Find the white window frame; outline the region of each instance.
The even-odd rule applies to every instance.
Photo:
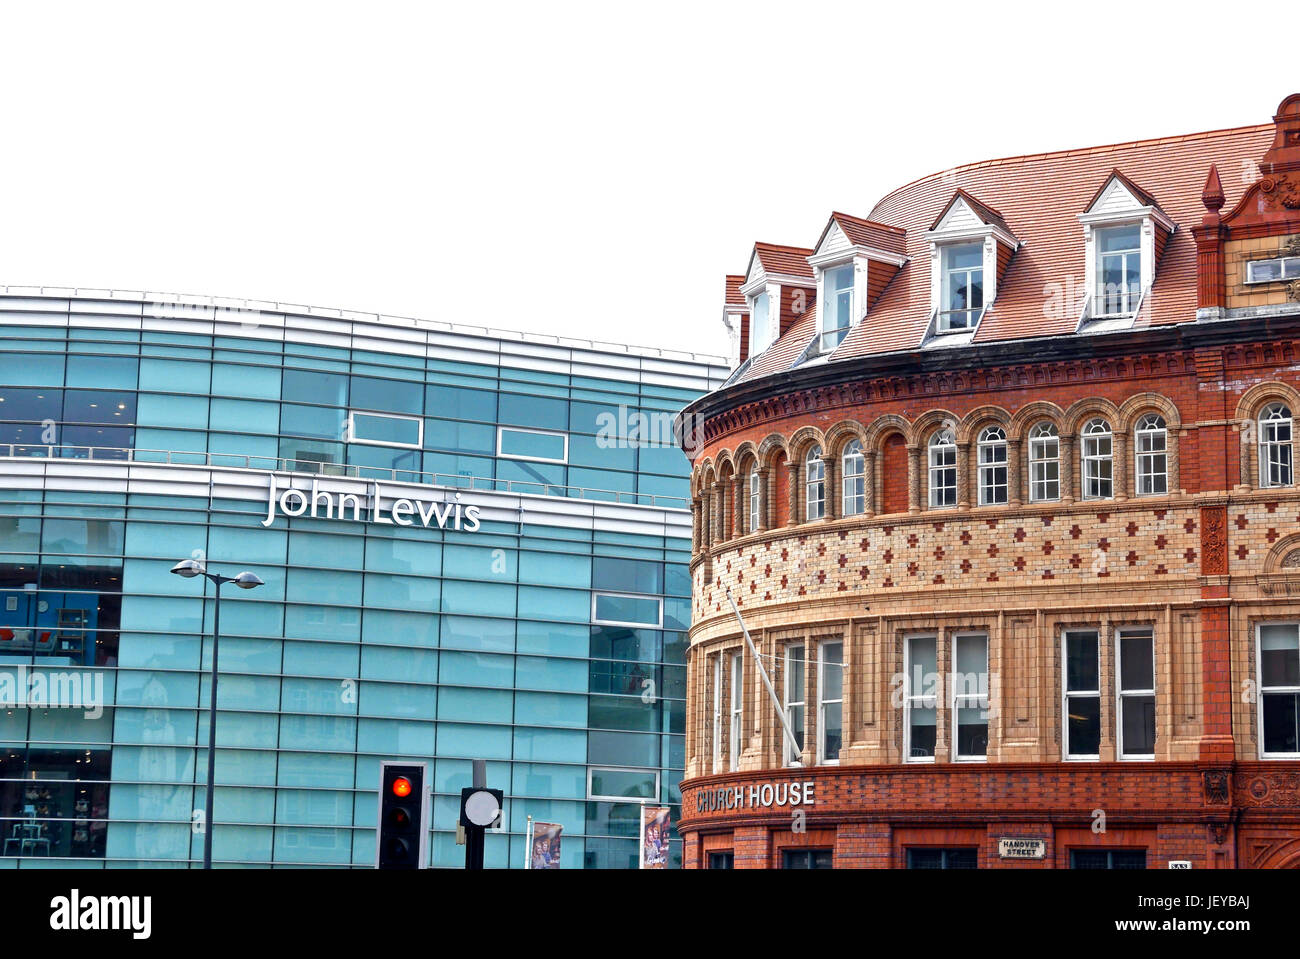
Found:
[[[1295,482],[1294,441],[1294,412],[1285,402],[1275,401],[1267,404],[1261,411],[1257,419],[1258,441],[1258,458],[1259,484],[1260,488],[1281,488],[1293,486]],[[1287,448],[1286,465],[1288,477],[1287,482],[1272,483],[1269,476],[1270,450]],[[1284,425],[1287,432],[1287,438],[1283,440],[1276,439],[1277,433]],[[1270,416],[1275,411],[1284,412],[1288,415],[1277,417]]]
[[[979,501],[981,506],[1007,505],[1009,501],[1009,450],[1005,430],[1000,426],[985,427],[978,436],[977,449]],[[995,491],[1001,489],[1002,500],[991,500],[987,495],[990,490]],[[986,450],[992,456],[997,456],[1000,450],[1001,459],[992,459],[985,461]],[[1003,474],[1001,483],[996,482],[996,471],[1000,468]]]
[[[805,681],[808,664],[805,643],[790,643],[785,646],[783,653],[783,707],[786,720],[792,731],[798,728],[801,749],[806,747],[807,717],[807,705],[805,697],[805,683],[800,683],[797,691],[798,699],[792,699],[790,664],[793,658],[792,654],[795,649],[801,650]],[[786,767],[801,765],[802,755],[793,755],[789,737],[782,728],[782,765]],[[795,708],[803,708],[803,723],[797,728],[792,713]]]
[[[766,350],[777,339],[768,332],[773,328],[772,305],[772,291],[770,286],[748,298],[749,315],[750,319],[749,336],[749,347],[748,354],[750,358],[756,357]],[[762,341],[758,340],[759,328],[757,322],[759,311],[758,307],[761,300],[764,304],[765,316],[761,331],[763,335]],[[779,317],[779,293],[777,300]]]
[[[947,509],[956,507],[958,499],[959,473],[958,452],[953,431],[949,429],[941,429],[934,432],[927,443],[928,479],[928,500],[930,509]],[[936,486],[936,476],[950,469],[953,479],[951,486]],[[951,490],[951,502],[947,503],[939,502],[939,491]],[[951,458],[951,463],[936,463],[936,454]]]
[[[984,244],[982,239],[944,244],[940,249],[940,288],[935,330],[936,334],[966,333],[976,329],[989,300],[986,282],[986,267],[984,253]],[[966,273],[967,304],[973,287],[972,276],[975,272],[980,272],[981,303],[979,307],[968,306],[962,310],[944,310],[950,275]],[[966,248],[973,248],[980,256],[980,266],[965,267],[954,270],[950,265],[950,260],[956,252]],[[963,314],[969,319],[965,325],[953,326],[950,318],[959,313]]]
[[[414,417],[360,409],[350,410],[345,422],[346,438],[345,442],[353,444],[389,448],[414,449],[421,449],[423,445],[424,421],[423,417]],[[354,417],[358,415],[376,418],[412,422],[417,425],[417,442],[411,444],[363,439],[357,437]]]
[[[987,734],[990,718],[987,714],[989,709],[989,661],[990,651],[988,634],[984,632],[972,631],[952,634],[950,640],[952,664],[950,701],[952,754],[954,762],[987,762]],[[977,637],[984,641],[984,670],[982,675],[984,693],[978,692],[979,681],[977,678],[976,693],[965,692],[959,693],[957,687],[958,668],[957,663],[957,648],[959,639]],[[985,711],[986,751],[983,755],[966,755],[958,752],[958,718],[960,708],[971,708],[973,705]]]
[[[749,501],[748,505],[749,527],[749,533],[755,533],[759,531],[759,523],[761,499],[760,487],[761,479],[758,469],[754,468],[750,471],[748,479]]]
[[[722,750],[722,681],[723,671],[722,654],[713,655],[713,731],[712,754],[712,773],[721,772],[723,759]]]
[[[730,714],[728,766],[731,771],[738,770],[741,750],[744,700],[743,693],[743,652],[738,651],[731,654],[729,666],[731,679],[730,690]]]
[[[819,315],[819,340],[817,347],[819,353],[828,352],[838,346],[852,328],[855,314],[856,278],[856,268],[854,260],[827,265],[820,271],[821,291],[819,302],[825,305]],[[847,312],[842,322],[830,327],[831,305],[836,293],[848,292],[848,301]],[[846,287],[831,288],[831,276],[840,271],[848,271],[848,283]],[[843,331],[835,343],[828,343],[828,336]]]
[[[496,456],[505,459],[535,462],[566,464],[569,447],[569,436],[565,432],[499,425],[497,429],[497,441]],[[559,437],[563,439],[563,453],[560,459],[553,458],[504,453],[502,447],[503,434],[507,432],[546,436]]]
[[[1085,424],[1079,435],[1081,500],[1108,500],[1114,498],[1115,486],[1114,453],[1114,433],[1109,423],[1103,417],[1094,417]],[[1099,487],[1104,482],[1109,482],[1109,493],[1105,495],[1089,492],[1089,479],[1094,477]],[[1089,452],[1098,447],[1090,444],[1099,444],[1102,439],[1109,441],[1109,453]],[[1101,477],[1101,463],[1110,463],[1109,478]],[[1097,423],[1105,427],[1104,431],[1090,431]],[[1089,477],[1090,468],[1095,468],[1097,476]]]
[[[608,625],[649,629],[661,629],[663,625],[663,597],[651,594],[644,594],[605,590],[592,592],[591,609],[591,623],[597,625]],[[657,623],[631,622],[598,619],[596,614],[598,598],[603,596],[653,600],[657,603],[659,614]]]
[[[1063,629],[1060,636],[1061,723],[1062,760],[1072,762],[1095,762],[1100,760],[1100,753],[1088,754],[1070,754],[1069,749],[1069,712],[1070,700],[1074,698],[1095,698],[1098,703],[1099,729],[1099,750],[1101,741],[1100,730],[1104,725],[1102,721],[1101,708],[1103,700],[1101,688],[1102,672],[1100,654],[1100,630],[1093,628],[1080,627]],[[1098,663],[1097,686],[1095,690],[1068,690],[1068,639],[1070,634],[1090,633],[1097,645]]]
[[[1167,423],[1161,415],[1156,413],[1147,413],[1139,420],[1134,430],[1134,490],[1137,496],[1147,496],[1167,495],[1169,488],[1169,433]],[[1143,478],[1159,479],[1164,489],[1147,491],[1143,489]],[[1154,443],[1157,437],[1161,445],[1159,449],[1144,451],[1142,447],[1144,438],[1149,438]],[[1153,468],[1157,458],[1163,458],[1164,469],[1158,471]],[[1158,427],[1150,425],[1153,421],[1160,423]],[[1150,469],[1144,471],[1144,460]]]
[[[1145,288],[1149,285],[1143,269],[1143,222],[1140,218],[1124,222],[1105,223],[1094,226],[1092,233],[1092,241],[1094,245],[1092,289],[1093,304],[1103,303],[1102,280],[1105,258],[1123,257],[1122,282],[1122,309],[1114,312],[1102,313],[1095,306],[1092,312],[1093,318],[1102,319],[1132,316],[1136,311]],[[1132,228],[1137,228],[1137,245],[1131,248],[1103,253],[1101,249],[1100,235],[1106,232]],[[1130,258],[1135,256],[1137,261],[1138,281],[1135,293],[1130,291],[1128,270]]]
[[[833,759],[828,757],[826,751],[826,706],[839,704],[841,708],[840,727],[841,742],[844,734],[843,709],[844,658],[844,642],[839,640],[830,642],[818,642],[818,675],[817,688],[818,710],[818,734],[817,761],[819,765],[839,765],[838,755]],[[837,646],[840,650],[840,662],[831,665],[840,669],[840,699],[826,699],[824,679],[827,665],[825,652],[828,648]]]
[[[1060,441],[1059,431],[1055,424],[1049,421],[1041,421],[1030,428],[1028,445],[1029,502],[1055,502],[1061,500],[1061,472]],[[1037,486],[1041,485],[1045,491],[1053,482],[1056,487],[1056,496],[1042,496],[1036,495]],[[1035,455],[1050,442],[1055,444],[1055,456]],[[1046,479],[1046,467],[1053,463],[1057,465],[1057,476],[1054,480]],[[1041,471],[1044,477],[1038,480],[1037,475]],[[1050,433],[1042,432],[1049,429]]]
[[[589,766],[587,770],[587,778],[586,789],[588,801],[603,801],[625,803],[637,801],[628,797],[612,796],[592,793],[592,780],[594,772],[628,772],[644,775],[648,774],[654,776],[654,794],[656,803],[661,795],[662,782],[660,770],[650,768],[615,766]]]
[[[842,497],[841,517],[865,514],[865,457],[860,440],[854,439],[848,441],[841,456]],[[852,483],[853,492],[849,492]],[[851,463],[854,468],[850,469]]]
[[[1244,283],[1249,285],[1286,282],[1300,278],[1300,256],[1279,256],[1247,261],[1245,265],[1245,272]],[[1255,264],[1266,264],[1275,262],[1279,264],[1279,276],[1275,278],[1253,278]]]
[[[1300,629],[1300,622],[1293,620],[1258,621],[1255,625],[1255,659],[1256,709],[1257,754],[1260,759],[1293,759],[1300,758],[1300,736],[1297,740],[1297,753],[1265,752],[1264,711],[1264,695],[1266,690],[1272,693],[1300,693],[1300,686],[1264,686],[1262,674],[1262,628],[1266,626],[1288,626]]]
[[[938,669],[938,636],[933,633],[918,633],[904,636],[904,678],[903,743],[904,761],[910,763],[935,763],[935,757],[932,752],[929,756],[913,756],[911,737],[911,713],[914,708],[934,709],[936,711],[935,722],[937,746],[938,714],[938,689],[928,694],[924,693],[926,676],[922,676],[922,692],[916,692],[913,687],[912,643],[917,640],[934,640],[936,652],[936,673]],[[935,683],[940,682],[940,677],[935,675]]]
[[[1125,626],[1114,629],[1114,650],[1116,759],[1126,761],[1153,761],[1156,757],[1154,751],[1149,754],[1125,754],[1123,740],[1123,700],[1129,697],[1150,696],[1153,701],[1153,710],[1158,706],[1155,684],[1157,680],[1156,667],[1156,645],[1154,628],[1149,626]],[[1152,657],[1152,687],[1148,689],[1124,689],[1122,683],[1123,660],[1121,650],[1121,638],[1125,635],[1140,634],[1150,638]],[[1153,719],[1153,749],[1159,726]]]
[[[805,474],[804,488],[805,498],[805,519],[810,522],[825,518],[825,466],[821,446],[811,446],[804,458]],[[814,465],[817,469],[814,475]],[[813,492],[818,493],[814,498]]]

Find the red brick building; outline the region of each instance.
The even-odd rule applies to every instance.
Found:
[[[833,213],[811,247],[755,244],[744,274],[727,278],[724,313],[739,345],[731,379],[684,412],[696,521],[682,833],[687,867],[1228,867],[1300,865],[1300,494],[1295,477],[1294,418],[1300,406],[1300,93],[1284,100],[1269,124],[978,163],[917,180],[884,197],[866,217]]]

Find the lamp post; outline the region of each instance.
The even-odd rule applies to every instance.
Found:
[[[172,573],[187,578],[202,576],[214,583],[215,591],[212,666],[209,717],[209,734],[205,816],[204,825],[204,869],[211,869],[215,774],[215,744],[220,600],[222,584],[232,583],[243,589],[251,589],[264,584],[262,579],[247,570],[232,577],[228,577],[207,571],[203,563],[193,559],[180,561],[171,569]]]

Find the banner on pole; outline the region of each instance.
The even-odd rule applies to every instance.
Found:
[[[562,825],[535,821],[532,829],[530,869],[560,869]]]
[[[663,869],[667,868],[671,827],[670,809],[666,807],[643,806],[641,812],[640,868]]]

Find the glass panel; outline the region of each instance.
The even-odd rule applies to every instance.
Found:
[[[1100,730],[1100,698],[1095,696],[1072,696],[1067,699],[1068,716],[1067,733],[1067,754],[1080,756],[1095,755],[1099,752]]]
[[[566,460],[566,437],[561,434],[538,433],[502,428],[499,432],[499,455],[562,461]]]
[[[1096,633],[1067,633],[1066,650],[1066,691],[1094,691],[1099,689],[1098,639]]]
[[[1300,694],[1291,693],[1279,694],[1266,692],[1263,696],[1263,730],[1264,752],[1269,753],[1294,753],[1300,750],[1300,736],[1297,729],[1297,724],[1300,719]]]
[[[1155,697],[1151,695],[1129,696],[1120,697],[1123,755],[1153,755],[1155,751]]]
[[[1153,638],[1150,634],[1121,633],[1119,642],[1120,650],[1120,690],[1141,690],[1154,689]]]
[[[1300,645],[1298,641],[1298,627],[1294,625],[1269,624],[1260,626],[1260,663],[1261,683],[1265,687],[1300,686]]]
[[[656,598],[597,594],[595,598],[595,609],[593,619],[600,622],[623,623],[636,623],[654,626],[659,625],[661,620],[661,600]]]

